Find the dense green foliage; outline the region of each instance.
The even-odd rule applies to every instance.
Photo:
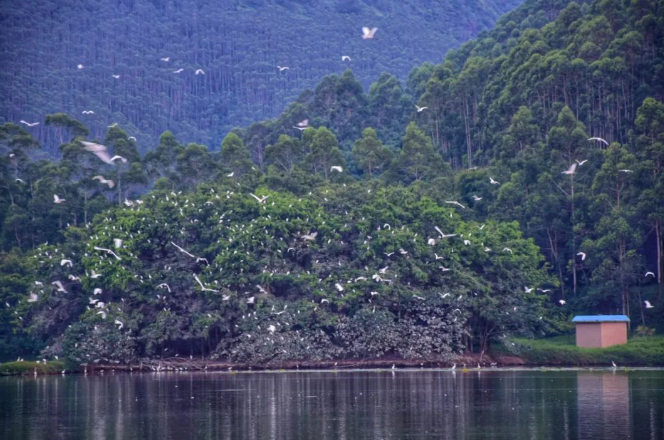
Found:
[[[0,40],[0,122],[43,119],[44,114],[61,112],[80,116],[95,137],[102,137],[107,125],[117,121],[147,147],[167,128],[185,139],[211,145],[233,128],[276,115],[304,89],[313,86],[325,75],[351,68],[366,87],[385,71],[405,78],[412,66],[427,61],[440,61],[446,52],[494,25],[499,16],[517,6],[523,0],[449,0],[432,2],[416,0],[390,1],[321,0],[313,2],[297,0],[117,0],[37,1],[7,0],[2,3],[0,26],[5,37]],[[63,140],[42,125],[31,130],[44,146],[57,147]],[[362,40],[361,26],[379,27],[375,40]],[[350,56],[352,61],[342,61],[342,55]],[[290,67],[280,73],[277,66]],[[92,109],[95,114],[81,114]],[[205,74],[194,74],[200,68]]]
[[[51,362],[21,361],[8,362],[0,364],[0,376],[5,375],[22,375],[43,374],[53,374],[62,372],[65,368],[65,362],[56,360]]]
[[[630,339],[627,344],[603,348],[582,348],[576,347],[573,335],[536,340],[514,338],[508,341],[504,345],[493,347],[497,355],[516,355],[522,358],[528,365],[594,366],[612,367],[612,361],[619,367],[638,366],[664,366],[664,337],[639,337]]]
[[[9,123],[0,126],[0,208],[2,260],[0,266],[0,323],[6,359],[13,349],[66,355],[77,361],[126,360],[179,353],[242,361],[390,356],[446,358],[465,348],[481,352],[508,335],[539,336],[564,332],[571,314],[626,313],[635,325],[661,326],[663,313],[664,127],[664,35],[663,2],[654,0],[574,2],[530,0],[500,20],[497,27],[448,55],[441,65],[414,68],[405,87],[386,73],[365,92],[350,70],[323,79],[315,90],[305,92],[279,117],[228,133],[217,151],[195,143],[184,145],[168,130],[146,155],[120,126],[110,127],[102,140],[111,153],[127,158],[108,165],[86,150],[79,141],[93,138],[84,124],[62,113],[47,116],[48,128],[61,140],[59,163],[41,160],[39,145],[22,127]],[[302,131],[293,127],[307,118],[310,126]],[[602,136],[609,142],[589,141],[591,136]],[[115,181],[105,186],[95,175]],[[67,201],[54,203],[54,193]]]

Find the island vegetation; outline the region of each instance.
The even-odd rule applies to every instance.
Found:
[[[415,67],[404,84],[389,74],[381,75],[366,92],[351,70],[325,77],[314,90],[304,91],[279,117],[232,130],[218,147],[183,142],[166,130],[154,148],[141,147],[122,125],[109,127],[103,138],[94,138],[84,122],[64,113],[49,114],[42,125],[61,141],[55,161],[27,128],[11,122],[0,125],[0,359],[59,356],[75,364],[128,364],[151,359],[181,357],[272,366],[294,361],[335,361],[341,359],[391,359],[452,361],[464,351],[507,353],[549,365],[603,363],[613,356],[626,364],[662,365],[662,336],[644,336],[622,347],[598,352],[563,345],[573,314],[618,313],[630,315],[632,326],[661,330],[664,322],[662,224],[664,220],[664,4],[655,0],[599,0],[584,2],[528,0],[479,37],[448,53],[441,64]],[[84,141],[107,147],[108,159]],[[559,336],[548,343],[532,339]]]

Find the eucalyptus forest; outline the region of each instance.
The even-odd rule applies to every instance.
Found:
[[[660,0],[527,0],[471,40],[447,52],[440,63],[417,63],[405,56],[394,63],[415,65],[407,76],[383,63],[377,73],[360,57],[390,29],[379,26],[374,40],[356,29],[347,48],[354,63],[330,68],[316,60],[306,79],[321,79],[308,90],[270,59],[263,73],[240,88],[222,69],[208,68],[203,85],[187,82],[197,96],[206,95],[206,107],[167,116],[172,104],[115,120],[111,109],[126,116],[139,107],[127,90],[98,95],[107,101],[103,131],[77,112],[54,109],[39,119],[17,122],[23,114],[0,124],[0,360],[40,356],[66,358],[76,363],[120,362],[176,356],[269,364],[289,361],[383,358],[450,360],[464,351],[483,353],[513,336],[540,337],[569,333],[573,314],[627,314],[635,326],[661,329],[664,324],[664,3]],[[228,86],[223,93],[252,93],[265,109],[227,118],[213,133],[193,120],[222,117],[227,95],[213,93]],[[177,93],[173,84],[155,79],[153,94]],[[181,121],[168,131],[168,118]],[[160,136],[150,132],[162,124]]]

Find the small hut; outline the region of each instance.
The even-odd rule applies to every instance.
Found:
[[[625,315],[599,315],[595,316],[578,316],[574,317],[572,322],[576,323],[576,346],[581,347],[590,348],[605,347],[627,343],[627,326],[630,321],[629,317]]]

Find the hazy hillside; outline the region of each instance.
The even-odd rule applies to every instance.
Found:
[[[441,60],[445,53],[495,23],[497,18],[522,0],[377,1],[235,1],[185,0],[181,1],[113,0],[100,2],[95,0],[26,2],[19,0],[4,1],[0,10],[0,27],[4,36],[0,41],[0,120],[16,122],[21,119],[43,121],[46,113],[63,112],[78,116],[91,128],[93,136],[101,136],[107,125],[117,121],[146,144],[154,144],[160,132],[169,129],[189,140],[216,146],[231,127],[275,116],[306,87],[313,87],[325,75],[351,68],[366,87],[386,70],[404,79],[413,65]],[[375,40],[361,40],[361,26],[379,27]],[[49,132],[38,126],[34,132],[43,143],[54,141]],[[349,55],[353,61],[341,62],[342,55]],[[83,110],[93,110],[95,115],[81,115]],[[276,66],[291,67],[280,73]],[[194,75],[196,69],[203,69],[205,74]],[[169,63],[159,60],[169,56]]]

